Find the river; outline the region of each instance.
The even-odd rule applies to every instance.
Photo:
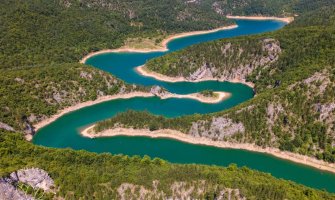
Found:
[[[88,139],[80,136],[79,130],[98,121],[112,117],[117,113],[130,109],[137,110],[146,110],[152,113],[163,115],[167,117],[173,117],[197,113],[209,113],[219,111],[233,107],[253,97],[253,90],[245,85],[237,83],[210,81],[195,83],[182,82],[178,83],[169,83],[142,76],[135,72],[135,67],[142,65],[148,60],[192,45],[218,39],[254,34],[278,30],[284,26],[283,22],[268,20],[263,21],[243,20],[237,20],[238,28],[200,35],[190,36],[173,40],[168,43],[169,52],[135,53],[109,53],[97,55],[88,59],[86,63],[108,72],[129,83],[145,85],[159,85],[174,93],[183,94],[197,92],[207,89],[229,92],[233,95],[224,101],[217,104],[206,104],[190,99],[170,99],[162,100],[156,97],[124,99],[114,100],[94,105],[66,114],[54,122],[40,129],[34,137],[32,143],[49,147],[81,149],[94,152],[109,152],[113,154],[138,155],[148,155],[152,157],[158,157],[174,163],[198,163],[202,164],[226,166],[233,162],[240,166],[246,166],[250,168],[269,173],[276,177],[294,181],[314,188],[325,189],[331,192],[335,192],[335,174],[333,174],[310,167],[283,160],[270,155],[241,150],[223,149],[207,146],[189,144],[174,140],[163,138],[155,139],[144,137],[134,137],[120,136],[108,138],[102,138]]]

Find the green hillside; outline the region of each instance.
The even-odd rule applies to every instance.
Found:
[[[334,68],[334,9],[331,0],[316,1],[308,0],[229,0],[225,1],[205,0],[150,0],[144,1],[106,0],[8,0],[1,2],[0,13],[0,187],[11,172],[24,168],[37,167],[46,170],[55,181],[56,194],[45,194],[42,199],[127,199],[135,198],[156,199],[167,197],[180,198],[184,195],[200,199],[230,198],[239,199],[335,199],[333,194],[313,189],[288,181],[275,178],[268,174],[232,165],[226,168],[213,166],[171,164],[163,160],[110,154],[98,154],[81,151],[40,147],[24,140],[21,134],[31,132],[31,125],[56,113],[61,109],[78,103],[96,99],[102,96],[137,90],[147,90],[143,87],[130,85],[103,71],[77,63],[85,54],[102,49],[121,47],[127,38],[165,35],[188,31],[210,29],[234,23],[224,17],[228,14],[239,15],[299,16],[294,23],[279,31],[250,37],[222,40],[196,46],[150,61],[149,68],[168,75],[186,75],[201,65],[200,58],[217,67],[222,67],[221,72],[234,69],[233,63],[238,61],[243,65],[255,58],[260,59],[270,55],[268,51],[263,51],[264,39],[271,39],[280,45],[281,51],[275,61],[256,66],[246,79],[255,83],[257,96],[253,99],[229,110],[209,115],[194,115],[171,119],[130,111],[103,122],[98,126],[99,130],[107,129],[120,121],[127,126],[137,127],[172,128],[188,133],[194,122],[208,128],[213,117],[229,118],[235,123],[242,122],[245,128],[245,134],[238,133],[224,139],[239,142],[253,142],[261,146],[272,146],[334,162],[335,155],[334,142],[334,90],[335,75]],[[232,60],[223,64],[218,49],[230,42],[233,49],[227,55]],[[187,72],[180,68],[170,70],[170,66],[186,65],[186,60],[180,59],[181,54],[192,60],[194,64]],[[236,54],[239,48],[245,49],[242,62]],[[163,71],[158,71],[157,65],[164,65]],[[133,120],[125,120],[130,114]],[[143,124],[144,118],[149,123]]]
[[[168,119],[163,128],[170,128],[180,130],[186,134],[203,136],[216,140],[222,140],[240,143],[252,143],[265,147],[273,147],[321,159],[330,162],[335,162],[335,139],[334,128],[335,98],[334,94],[335,84],[334,68],[335,64],[335,27],[334,21],[329,19],[334,18],[334,7],[328,6],[326,1],[325,6],[310,12],[313,6],[302,13],[297,17],[295,22],[278,31],[255,36],[221,40],[197,45],[151,60],[146,65],[147,69],[173,77],[184,77],[190,80],[202,80],[196,76],[198,71],[205,71],[213,77],[222,80],[231,80],[238,78],[254,83],[256,95],[253,99],[229,110],[213,114],[188,116],[175,119]],[[228,132],[222,131],[218,133],[211,125],[214,120],[220,118],[231,119],[235,124],[242,123],[244,128],[244,132]],[[108,126],[105,121],[100,124],[104,127],[113,127],[117,117],[110,121]],[[123,121],[124,124],[130,126],[132,122]],[[141,124],[143,128],[149,124]],[[199,127],[195,131],[194,127]]]
[[[58,187],[57,195],[48,194],[43,197],[49,199],[59,196],[69,199],[121,199],[121,197],[138,199],[141,193],[145,199],[157,199],[169,197],[180,198],[184,195],[189,193],[193,198],[204,199],[213,199],[220,196],[224,198],[239,199],[247,198],[248,199],[334,199],[335,197],[328,193],[312,189],[287,181],[276,179],[267,174],[250,170],[246,168],[238,168],[233,165],[226,168],[212,166],[192,165],[181,165],[171,164],[159,159],[151,159],[147,157],[142,158],[138,156],[130,157],[121,155],[99,154],[91,153],[83,151],[75,151],[67,149],[54,149],[39,147],[31,144],[16,134],[8,134],[4,133],[0,135],[0,153],[1,157],[0,168],[0,176],[5,176],[14,171],[21,168],[32,167],[38,167],[48,171]],[[141,187],[145,188],[145,193],[140,192]],[[229,195],[228,190],[235,191]],[[127,189],[121,190],[122,186]]]

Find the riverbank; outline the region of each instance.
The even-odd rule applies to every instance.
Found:
[[[34,125],[35,132],[36,131],[37,131],[41,128],[53,122],[62,116],[70,112],[89,106],[112,100],[121,99],[127,99],[137,97],[153,97],[157,95],[155,95],[149,92],[130,92],[132,93],[119,94],[100,97],[94,101],[90,101],[79,103],[75,105],[68,107],[60,111],[56,114],[47,119],[41,121]],[[217,96],[213,97],[206,97],[200,94],[201,93],[196,93],[181,95],[182,94],[166,93],[168,94],[162,96],[158,96],[158,97],[162,99],[175,98],[184,98],[196,100],[203,103],[212,103],[210,104],[218,103],[230,97],[231,95],[230,93],[222,92],[215,92],[213,93]],[[27,138],[27,140],[31,140],[33,138]]]
[[[252,88],[254,88],[254,83],[245,81],[246,80],[238,79],[226,80],[222,80],[214,78],[206,78],[198,80],[188,80],[183,77],[172,77],[161,74],[148,70],[144,65],[140,66],[135,68],[135,69],[137,72],[143,76],[154,78],[154,79],[166,82],[176,83],[177,82],[193,82],[212,81],[219,81],[223,82],[226,81],[236,83],[241,83],[246,85]]]
[[[252,20],[274,20],[283,22],[288,24],[294,21],[294,17],[284,17],[282,18],[278,17],[274,17],[258,16],[233,16],[227,15],[226,18],[231,19],[235,19]]]
[[[213,92],[214,97],[207,97],[199,93],[195,93],[187,94],[183,95],[170,93],[166,95],[162,96],[160,96],[161,99],[176,98],[184,98],[196,100],[200,102],[205,103],[211,104],[218,103],[230,97],[231,95],[230,93],[224,92]]]
[[[192,144],[201,145],[213,146],[221,148],[235,149],[239,149],[262,153],[270,154],[270,155],[297,163],[310,166],[318,169],[335,173],[335,164],[327,163],[327,162],[306,156],[285,151],[282,151],[276,148],[264,148],[257,146],[253,144],[243,144],[235,143],[220,141],[214,141],[207,138],[199,137],[194,137],[183,133],[179,131],[169,129],[165,129],[153,131],[146,129],[117,128],[113,129],[109,129],[99,133],[94,133],[94,129],[95,124],[84,129],[80,133],[83,137],[94,138],[102,137],[125,136],[141,136],[155,138],[166,138],[173,139],[184,142]]]
[[[68,113],[85,107],[90,106],[104,102],[117,99],[127,99],[137,97],[153,97],[154,95],[150,93],[146,92],[132,92],[130,93],[120,94],[104,96],[92,101],[88,101],[76,104],[76,105],[71,106],[59,111],[58,113],[50,117],[35,124],[34,123],[34,127],[35,131],[37,131],[41,128],[53,122],[62,116]]]
[[[159,48],[137,49],[125,47],[121,47],[117,49],[107,49],[94,52],[88,54],[80,60],[80,63],[85,64],[87,60],[91,57],[101,54],[107,53],[124,52],[133,52],[142,53],[157,52],[161,52],[168,51],[168,49],[167,44],[172,40],[180,38],[189,36],[206,34],[215,32],[225,30],[233,29],[239,27],[236,25],[231,25],[229,26],[225,26],[218,28],[210,30],[198,31],[186,32],[172,35],[168,37],[161,42],[161,47]]]

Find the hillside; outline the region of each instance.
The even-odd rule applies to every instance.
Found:
[[[214,140],[230,141],[236,143],[250,143],[265,147],[273,147],[321,159],[331,163],[335,163],[335,136],[334,132],[335,110],[334,82],[335,50],[335,30],[333,21],[321,20],[320,18],[327,14],[329,19],[334,18],[334,7],[321,7],[320,10],[306,12],[297,18],[295,22],[278,31],[255,36],[221,40],[198,45],[151,60],[145,65],[147,69],[172,77],[182,77],[190,81],[199,80],[210,78],[226,81],[236,80],[251,82],[255,85],[256,96],[251,100],[229,110],[204,116],[197,115],[183,117],[175,119],[166,119],[165,123],[161,123],[162,119],[150,121],[158,127],[176,129],[193,136],[210,138]],[[100,129],[112,128],[117,121],[117,116],[108,122],[102,122]],[[127,122],[120,117],[120,123],[130,128],[133,122]],[[148,127],[150,120],[145,120],[139,127]],[[243,125],[242,129],[233,128],[237,125]],[[312,20],[312,26],[304,24]],[[322,11],[324,15],[318,15]]]
[[[56,113],[60,110],[67,107],[75,105],[79,103],[97,99],[102,96],[127,93],[134,91],[143,91],[148,89],[138,86],[129,85],[116,78],[110,74],[97,69],[79,64],[63,64],[61,65],[54,65],[43,67],[29,67],[18,69],[4,70],[0,70],[1,75],[0,78],[0,108],[1,112],[0,117],[0,129],[21,131],[28,135],[34,135],[34,129],[32,125],[45,119]]]
[[[302,18],[280,32],[251,37],[223,40],[189,48],[196,53],[201,48],[214,56],[209,58],[205,53],[199,57],[217,68],[220,76],[236,68],[232,63],[238,61],[241,67],[257,58],[258,63],[252,66],[244,78],[256,84],[257,97],[233,109],[209,115],[194,115],[171,119],[134,112],[120,114],[100,126],[101,130],[112,126],[121,120],[126,126],[160,128],[174,128],[185,133],[241,142],[253,142],[262,146],[271,146],[317,157],[334,163],[334,104],[334,38],[332,1],[246,0],[233,1],[199,0],[165,0],[131,1],[109,0],[10,0],[2,2],[0,11],[0,197],[10,194],[8,188],[22,191],[36,198],[47,199],[137,199],[175,198],[190,197],[204,199],[333,199],[335,195],[322,191],[313,189],[288,181],[277,179],[268,174],[232,165],[226,168],[213,166],[171,164],[163,160],[137,156],[131,157],[120,155],[98,154],[81,151],[40,147],[24,140],[22,136],[34,134],[32,124],[47,118],[64,108],[104,96],[147,89],[140,86],[129,85],[110,74],[78,62],[85,54],[103,49],[119,48],[130,38],[154,38],[187,31],[210,29],[234,23],[224,17],[228,14],[239,15],[250,15],[289,16],[298,13]],[[12,184],[8,175],[27,168],[42,168],[54,182],[53,193],[44,194],[40,189],[32,188],[21,182]],[[164,69],[169,69],[172,56],[176,66],[184,61],[179,56],[189,56],[194,62],[189,72],[180,68],[172,73],[185,76],[197,69],[202,63],[187,52],[181,51],[153,61],[152,64],[167,64]],[[243,123],[245,134],[219,135],[211,134],[212,121],[217,119],[234,124]],[[224,63],[216,57],[219,48],[230,43],[226,56],[232,57],[231,63]],[[270,43],[279,46],[281,51],[271,51],[263,48]],[[236,56],[241,47],[247,52]],[[271,54],[275,58],[263,62]],[[196,131],[195,126],[204,130]],[[308,23],[315,27],[306,27]],[[133,120],[129,121],[129,113]]]
[[[75,151],[67,149],[53,149],[40,147],[30,144],[18,134],[0,134],[0,150],[1,155],[0,170],[0,177],[5,177],[18,169],[36,167],[46,170],[54,181],[55,185],[52,190],[58,194],[47,193],[41,196],[42,191],[29,193],[38,197],[42,196],[44,200],[60,197],[67,199],[109,199],[147,199],[186,198],[190,197],[202,199],[245,199],[334,199],[333,195],[322,191],[311,189],[295,183],[274,178],[267,174],[243,168],[238,168],[233,165],[226,168],[212,166],[171,164],[157,158],[152,160],[146,156],[142,158],[138,156],[131,157],[120,155],[98,154],[81,151]],[[0,196],[1,194],[2,182],[0,178]],[[44,180],[51,179],[44,176]]]
[[[234,23],[224,17],[228,14],[247,15],[259,14],[268,15],[284,15],[283,10],[289,1],[261,0],[253,0],[229,1],[225,2],[210,0],[202,1],[198,0],[194,1],[176,0],[168,1],[164,0],[159,3],[154,0],[145,1],[89,0],[80,1],[70,0],[43,1],[37,0],[10,0],[2,3],[0,10],[1,21],[0,25],[1,35],[0,68],[11,68],[24,65],[31,66],[47,64],[51,62],[61,63],[68,62],[76,62],[91,51],[97,51],[101,49],[113,49],[122,46],[127,38],[152,38],[157,36],[196,30],[207,30]]]

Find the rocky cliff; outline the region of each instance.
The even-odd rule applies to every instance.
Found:
[[[21,184],[23,184],[31,187],[35,190],[41,190],[44,192],[55,192],[55,185],[53,180],[46,171],[36,168],[31,168],[27,169],[21,169],[17,171],[11,173],[8,177],[0,178],[0,200],[28,200],[39,199],[37,191],[32,194],[28,194],[28,189]]]
[[[147,69],[173,77],[182,77],[190,81],[198,81],[210,79],[216,79],[222,81],[239,81],[246,82],[249,75],[260,69],[266,69],[273,63],[277,61],[282,51],[278,40],[267,38],[268,39],[242,41],[236,40],[231,40],[230,42],[218,41],[212,42],[205,45],[198,45],[195,51],[188,49],[149,61],[146,65]],[[204,47],[207,51],[202,51]]]

